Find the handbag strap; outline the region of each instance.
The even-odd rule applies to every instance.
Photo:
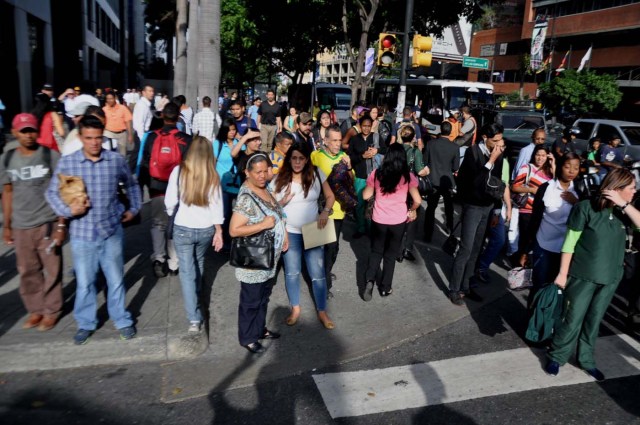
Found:
[[[254,197],[252,193],[245,193],[245,195],[249,196],[258,207],[265,217],[268,215],[262,207],[261,207],[260,203],[256,197]],[[273,197],[270,192],[268,192],[271,197],[276,204],[277,204],[277,202]],[[281,217],[281,214],[278,212],[280,211],[274,211],[279,215],[277,216]]]

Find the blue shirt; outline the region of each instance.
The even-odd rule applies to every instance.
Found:
[[[615,148],[607,145],[601,147],[600,152],[600,163],[607,162],[613,163],[619,165],[623,165],[624,161],[624,155],[623,150],[619,147]],[[601,166],[600,173],[601,175],[605,175],[609,171],[611,171],[611,168],[605,166]]]
[[[234,120],[234,122],[236,126],[238,136],[244,136],[250,127],[254,128],[258,128],[256,122],[252,119],[246,116],[243,116],[241,120]]]
[[[60,159],[57,166],[55,174],[69,175],[82,177],[85,184],[91,206],[84,215],[76,217],[72,216],[70,207],[63,202],[59,193],[59,178],[52,178],[45,195],[47,200],[56,214],[70,219],[70,234],[72,238],[88,241],[104,240],[113,235],[121,225],[121,218],[126,209],[118,197],[118,186],[120,182],[124,184],[130,204],[130,210],[133,214],[137,214],[141,207],[141,191],[136,179],[132,176],[124,158],[117,152],[107,151],[103,149],[98,160],[94,162],[85,157],[82,149]]]

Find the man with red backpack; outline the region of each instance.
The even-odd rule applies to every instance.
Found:
[[[151,200],[151,233],[153,248],[152,260],[155,277],[165,277],[168,273],[174,276],[178,274],[178,259],[172,242],[166,240],[165,230],[168,220],[164,204],[164,198],[170,174],[174,167],[180,164],[185,155],[192,140],[191,136],[176,129],[179,116],[179,107],[174,103],[168,103],[162,110],[163,128],[150,133],[147,137],[143,152],[141,166],[150,175],[149,193]]]

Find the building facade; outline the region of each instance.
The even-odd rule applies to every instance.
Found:
[[[0,0],[0,52],[6,64],[15,64],[15,67],[5,65],[5,72],[9,79],[0,92],[0,96],[6,106],[5,121],[9,120],[14,114],[31,108],[34,96],[45,83],[54,85],[55,93],[59,94],[67,88],[83,84],[98,87],[114,87],[121,88],[137,85],[136,58],[141,52],[145,58],[147,48],[143,18],[144,4],[141,0]]]
[[[474,34],[470,56],[484,57],[490,60],[493,69],[486,71],[470,69],[468,78],[473,81],[493,81],[496,93],[505,94],[522,89],[528,96],[535,97],[538,84],[554,77],[557,70],[566,54],[565,69],[576,69],[587,52],[591,48],[591,58],[585,66],[592,70],[615,75],[624,94],[623,101],[616,114],[621,118],[640,121],[639,107],[640,93],[640,0],[526,0],[522,25],[479,31]],[[525,72],[525,57],[530,52],[531,40],[536,18],[546,16],[548,24],[544,52],[545,59],[551,54],[551,64],[548,70],[538,74]]]

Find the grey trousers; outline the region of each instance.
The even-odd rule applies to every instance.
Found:
[[[451,293],[469,291],[469,278],[473,275],[476,262],[482,246],[488,222],[493,206],[476,206],[463,203],[461,218],[461,231],[460,248],[454,260],[449,287]]]
[[[164,200],[164,196],[156,196],[151,199],[151,214],[152,218],[151,227],[151,234],[153,250],[151,259],[159,261],[163,263],[166,261],[170,270],[176,270],[179,268],[177,254],[172,240],[167,240],[165,233],[166,226],[168,221],[168,216],[165,209]]]

